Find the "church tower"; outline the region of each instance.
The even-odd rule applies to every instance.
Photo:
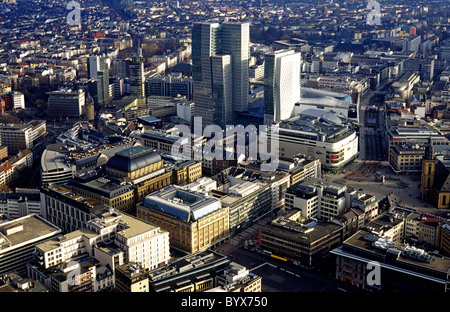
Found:
[[[435,169],[436,163],[434,149],[432,145],[430,140],[428,144],[425,149],[425,154],[422,162],[421,183],[421,198],[425,200],[432,200],[432,190],[434,185]]]

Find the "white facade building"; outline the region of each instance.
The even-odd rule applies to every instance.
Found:
[[[300,100],[300,74],[301,54],[297,53],[293,50],[279,50],[265,55],[264,99],[264,123],[270,124],[288,119],[293,116],[295,103]]]
[[[20,92],[16,91],[12,91],[11,94],[13,106],[14,109],[25,109],[25,101],[24,94]]]

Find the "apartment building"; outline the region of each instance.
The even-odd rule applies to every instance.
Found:
[[[286,192],[286,209],[299,209],[303,218],[322,219],[326,220],[334,218],[343,214],[350,203],[347,203],[347,187],[336,183],[314,178],[308,178],[288,188]]]

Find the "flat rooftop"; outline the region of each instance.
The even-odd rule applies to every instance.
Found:
[[[150,283],[157,285],[168,281],[172,281],[174,286],[178,283],[177,279],[181,279],[184,281],[186,274],[181,274],[184,273],[189,272],[194,276],[196,271],[201,272],[198,274],[205,274],[204,269],[211,266],[216,265],[224,264],[228,265],[229,263],[228,257],[211,250],[205,250],[179,258],[165,265],[159,267],[149,272],[149,279]]]
[[[131,147],[120,151],[115,154],[117,155],[126,158],[132,158],[140,156],[151,151],[151,149],[150,148],[138,145],[138,146]]]
[[[152,209],[158,210],[164,213],[167,213],[185,221],[194,221],[215,211],[222,208],[221,204],[219,200],[207,195],[190,191],[190,190],[177,186],[171,185],[146,197],[142,206]]]
[[[264,230],[283,237],[289,237],[294,239],[303,241],[308,244],[316,241],[329,235],[332,235],[341,229],[341,226],[328,222],[321,222],[310,220],[305,220],[301,217],[298,221],[293,218],[293,215],[300,212],[296,209],[292,209],[284,215],[280,216],[269,224],[263,227]]]
[[[360,230],[352,236],[345,241],[344,240],[344,245],[350,246],[357,251],[356,254],[367,255],[375,255],[379,259],[383,259],[389,250],[401,251],[407,246],[403,244],[395,242],[392,243],[389,248],[386,249],[374,247],[373,243],[376,239],[376,237],[370,240],[371,234],[363,230]],[[407,264],[410,269],[414,267],[414,266],[437,271],[447,274],[450,267],[450,258],[445,258],[433,257],[430,263],[419,261],[412,259],[406,257],[400,254],[396,260],[397,263],[402,264]]]
[[[137,218],[122,212],[116,211],[111,211],[104,213],[98,217],[88,222],[102,228],[109,226],[112,224],[117,222],[119,225],[116,231],[116,234],[128,239],[141,234],[151,231],[155,231],[155,229],[159,233],[166,232],[159,227],[143,221]]]
[[[37,241],[54,236],[61,233],[61,229],[42,218],[42,217],[32,214],[7,222],[0,224],[0,254],[9,250]]]
[[[59,152],[51,150],[46,149],[42,154],[41,161],[41,167],[43,172],[55,172],[72,171],[72,169],[67,160],[68,160],[66,154]]]

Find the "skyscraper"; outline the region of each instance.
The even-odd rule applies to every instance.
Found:
[[[140,47],[138,53],[133,54],[132,58],[129,62],[130,86],[130,94],[138,99],[138,105],[145,105],[145,86],[144,65],[144,61],[141,48]]]
[[[249,48],[250,28],[250,23],[245,23],[230,22],[222,24],[222,51],[231,54],[231,61],[233,77],[232,87],[233,111],[242,112],[247,110],[248,106],[249,76],[249,70],[250,52]]]
[[[109,91],[109,59],[106,57],[97,55],[89,56],[88,63],[88,72],[90,80],[89,79],[88,85],[89,91],[94,99],[95,103],[102,105],[108,103],[111,99]]]
[[[228,124],[233,124],[233,111],[245,111],[247,107],[248,88],[249,44],[249,23],[225,23],[205,22],[194,24],[192,32],[192,65],[195,111],[195,116],[202,117],[203,125],[216,124],[224,128]]]
[[[281,50],[265,54],[264,92],[264,124],[270,124],[288,119],[292,116],[295,103],[300,100],[300,66],[301,60],[300,53],[290,50]]]

